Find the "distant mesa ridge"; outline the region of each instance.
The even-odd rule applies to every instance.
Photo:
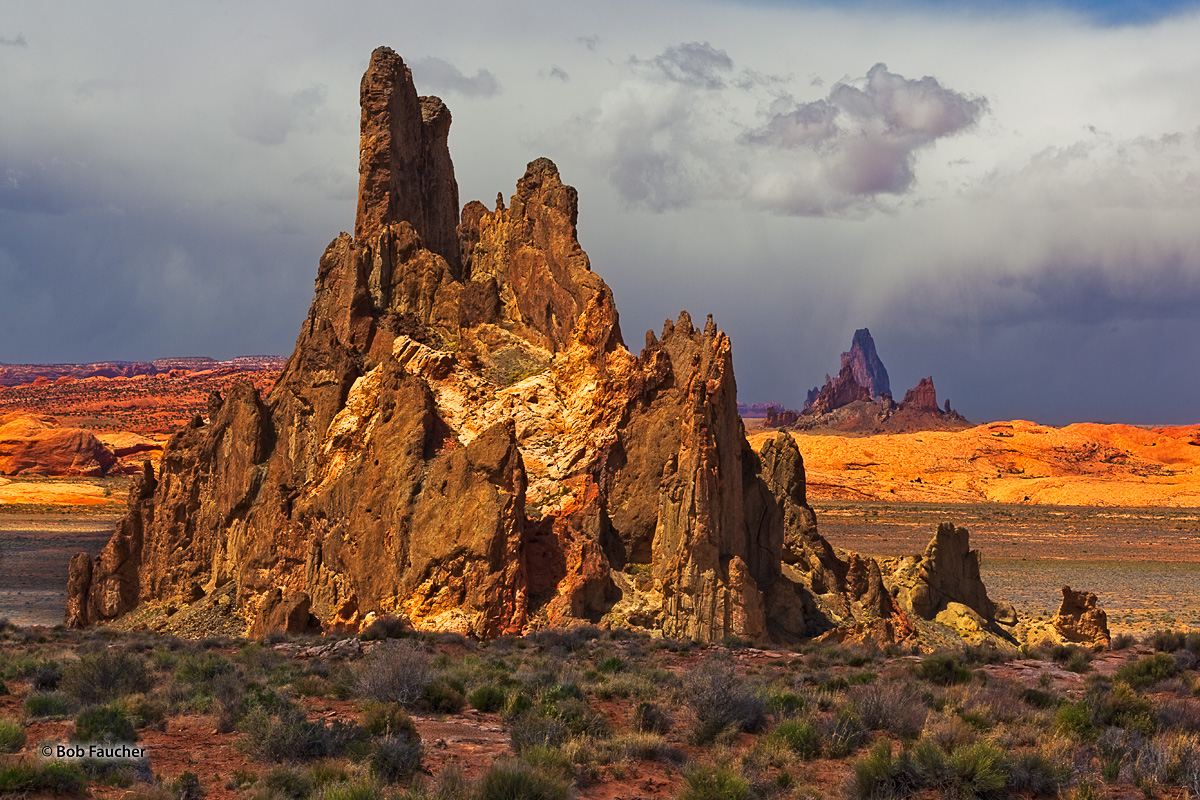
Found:
[[[177,357],[156,359],[148,362],[126,361],[119,360],[87,363],[31,364],[12,364],[0,363],[0,387],[11,387],[34,383],[39,380],[52,382],[61,378],[82,379],[94,377],[134,377],[140,375],[157,375],[176,370],[196,371],[214,369],[282,369],[286,361],[285,357],[273,355],[249,355],[220,361],[207,357]]]

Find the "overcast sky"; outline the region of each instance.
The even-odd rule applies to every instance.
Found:
[[[547,155],[580,193],[580,238],[596,270],[614,288],[626,340],[636,352],[646,331],[686,308],[699,320],[709,312],[733,339],[740,399],[801,405],[806,390],[834,371],[856,328],[869,326],[898,396],[925,375],[970,420],[1200,422],[1200,8],[1193,2],[901,2],[855,3],[733,2],[309,3],[7,2],[0,17],[0,361],[14,363],[290,352],[310,300],[319,254],[337,232],[352,228],[357,177],[358,82],[373,47],[389,44],[412,66],[420,92],[440,95],[452,110],[451,147],[463,202],[511,194],[528,160]]]

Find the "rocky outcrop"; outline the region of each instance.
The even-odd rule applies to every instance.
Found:
[[[635,356],[624,345],[610,288],[594,272],[576,237],[578,197],[547,158],[531,161],[510,199],[491,210],[474,200],[457,213],[457,186],[446,145],[451,114],[438,99],[418,96],[400,56],[382,47],[374,53],[361,87],[360,195],[354,235],[337,236],[320,259],[314,301],[285,370],[264,400],[247,384],[211,398],[206,415],[171,437],[157,474],[148,470],[133,491],[128,514],[91,569],[72,570],[70,625],[108,621],[142,604],[187,603],[228,591],[256,634],[295,625],[308,613],[327,629],[354,630],[379,615],[403,614],[417,627],[491,636],[575,622],[641,625],[678,637],[794,638],[813,628],[820,616],[809,587],[838,595],[849,608],[848,569],[819,535],[805,498],[802,459],[790,435],[781,433],[760,458],[748,444],[737,410],[730,341],[709,318],[698,328],[684,311]],[[879,613],[885,608],[868,570],[858,602]]]
[[[0,416],[0,475],[26,475],[103,477],[117,461],[117,457],[93,433],[81,429],[59,426],[57,420],[50,416],[14,413]]]
[[[1107,624],[1106,612],[1098,606],[1097,596],[1090,592],[1073,590],[1068,586],[1062,586],[1063,600],[1057,613],[1051,621],[1051,625],[1064,642],[1076,643],[1092,648],[1107,648],[1111,642],[1111,636]]]
[[[799,418],[799,412],[789,409],[777,410],[773,408],[768,408],[765,415],[764,426],[771,428],[779,428],[794,424]]]
[[[938,405],[932,377],[921,378],[917,386],[907,391],[901,404],[903,408],[932,413],[938,413],[942,411]]]
[[[856,383],[868,391],[871,399],[882,399],[884,395],[891,396],[890,384],[887,372],[876,351],[875,345],[868,328],[855,330],[850,351],[842,353],[841,360],[842,369],[849,367]]]
[[[888,565],[890,572],[884,579],[900,608],[924,620],[936,620],[967,640],[987,638],[989,634],[996,635],[1007,641],[1013,641],[1012,628],[1018,623],[1016,611],[1010,604],[994,601],[989,597],[980,575],[979,551],[970,549],[969,530],[947,523],[941,523],[922,556],[892,560]]]
[[[831,378],[827,375],[825,384],[821,387],[810,390],[803,412],[805,416],[815,416],[827,414],[855,402],[872,400],[870,390],[857,382],[851,366],[847,363],[835,377]]]

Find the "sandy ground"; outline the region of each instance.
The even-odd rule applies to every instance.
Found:
[[[944,431],[862,437],[795,434],[806,466],[809,498],[824,499],[970,503],[974,502],[1023,503],[1086,506],[1200,506],[1200,426],[1147,428],[1083,423],[1057,428],[1019,421],[989,423],[962,431]],[[774,431],[751,430],[751,442],[757,449]]]
[[[99,553],[112,534],[116,518],[100,516],[0,515],[0,617],[19,625],[56,625],[62,622],[66,597],[66,585],[70,558],[77,552]]]

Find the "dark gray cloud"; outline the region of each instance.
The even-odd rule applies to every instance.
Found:
[[[732,58],[709,42],[670,46],[654,58],[631,58],[632,72],[620,86],[603,96],[599,107],[580,117],[563,133],[574,142],[585,142],[625,201],[657,211],[677,209],[715,200],[736,200],[752,209],[797,216],[863,215],[875,209],[880,195],[901,196],[916,184],[916,155],[940,139],[969,129],[987,111],[986,100],[947,89],[935,78],[908,79],[877,63],[860,81],[836,83],[824,99],[799,103],[781,87],[787,78],[746,69],[736,72]]]
[[[599,35],[594,34],[590,35],[577,37],[576,41],[586,47],[589,51],[594,52],[602,41],[602,39]]]
[[[240,136],[265,146],[281,145],[293,131],[303,126],[311,124],[326,102],[327,88],[319,85],[286,94],[262,87],[245,91],[235,104],[231,121],[232,129]]]
[[[563,82],[569,82],[570,78],[569,74],[565,70],[555,64],[547,73],[549,77],[555,78]]]
[[[28,47],[26,38],[23,33],[19,33],[10,38],[0,37],[0,46]]]
[[[487,69],[479,69],[473,77],[466,76],[459,68],[449,61],[436,57],[425,57],[413,61],[410,65],[413,75],[419,86],[436,91],[455,93],[470,97],[491,97],[500,93],[501,87],[495,75]]]
[[[728,82],[721,74],[733,71],[733,61],[725,51],[714,47],[708,42],[689,42],[666,48],[664,52],[646,61],[641,61],[635,57],[631,59],[632,63],[641,63],[650,65],[668,80],[690,86],[700,87],[711,90],[724,89]]]
[[[868,73],[860,86],[840,81],[832,87],[827,98],[798,104],[793,109],[773,115],[767,123],[744,137],[752,144],[798,153],[801,167],[788,179],[780,180],[779,172],[763,179],[752,193],[757,205],[780,213],[809,215],[841,211],[881,194],[901,195],[910,190],[916,180],[914,164],[917,152],[932,145],[940,138],[960,133],[975,124],[987,110],[987,100],[944,88],[936,78],[909,79],[889,71],[885,64],[876,64]]]

